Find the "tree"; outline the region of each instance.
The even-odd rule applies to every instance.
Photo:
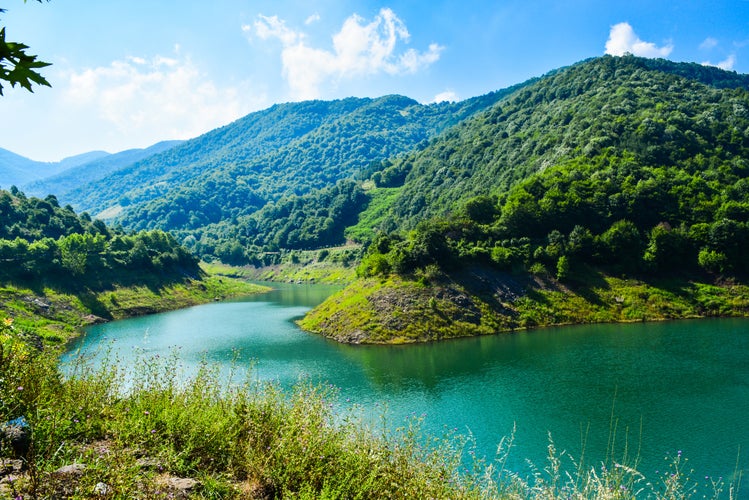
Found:
[[[6,37],[5,26],[0,29],[0,96],[3,95],[3,81],[8,82],[13,88],[17,84],[33,93],[32,84],[51,86],[49,83],[37,70],[50,65],[49,63],[37,60],[37,56],[25,53],[29,47],[21,43],[6,41]],[[0,9],[0,13],[5,12],[5,9]],[[43,0],[36,0],[41,3]]]
[[[611,266],[625,272],[636,271],[639,267],[644,249],[643,243],[639,232],[635,224],[627,220],[620,220],[613,223],[609,229],[600,236],[600,244],[602,252],[601,258]]]

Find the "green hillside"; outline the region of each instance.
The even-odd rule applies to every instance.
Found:
[[[110,229],[101,220],[93,220],[85,213],[79,216],[68,206],[62,208],[52,194],[44,199],[29,197],[16,189],[9,191],[0,191],[0,258],[4,263],[0,276],[3,282],[16,282],[39,286],[48,284],[69,289],[103,289],[118,283],[166,283],[189,276],[196,277],[200,274],[196,259],[183,248],[167,233],[157,231],[128,234]]]
[[[448,296],[444,283],[457,283],[455,297],[477,297],[469,285],[479,277],[511,272],[522,285],[509,297],[489,291],[480,307],[482,321],[499,312],[504,328],[586,321],[621,320],[746,313],[745,288],[731,288],[732,306],[720,299],[706,305],[694,294],[693,283],[725,285],[744,278],[749,270],[741,251],[749,240],[749,77],[712,68],[627,57],[602,57],[559,70],[514,93],[489,110],[455,127],[422,151],[397,159],[392,166],[405,180],[361,265],[360,275],[385,279],[393,275],[428,287],[423,297]],[[376,300],[366,294],[335,325],[320,315],[306,326],[338,336],[352,317],[369,317]],[[620,306],[631,287],[642,287],[654,298],[665,287],[669,292],[630,315],[600,314]],[[425,314],[415,298],[412,313],[404,313],[403,323],[424,321]],[[455,327],[450,313],[445,327],[415,338],[439,338]],[[678,295],[689,304],[679,311],[663,310],[656,302],[675,304]],[[636,279],[623,287],[611,285],[614,277]],[[338,313],[330,303],[321,307],[329,319]],[[463,270],[477,266],[481,269],[466,281]],[[568,302],[576,293],[582,298],[572,311]],[[554,290],[564,292],[556,297],[546,293]],[[602,291],[617,288],[614,296]]]
[[[575,158],[584,163],[601,154],[632,158],[634,168],[668,166],[687,168],[686,163],[708,158],[723,162],[746,158],[745,92],[749,85],[749,77],[695,64],[679,64],[661,60],[607,56],[578,64],[552,73],[508,97],[489,111],[453,129],[428,149],[400,160],[395,167],[408,172],[408,179],[393,209],[395,221],[411,226],[426,215],[446,214],[460,208],[460,203],[475,195],[504,195],[510,187],[532,174]]]
[[[267,250],[279,245],[294,248],[298,243],[287,244],[283,237],[267,236],[258,241],[253,227],[271,223],[255,213],[265,206],[265,214],[275,213],[270,203],[283,206],[304,204],[306,200],[329,197],[324,190],[336,189],[337,182],[369,175],[388,159],[426,145],[431,138],[469,116],[494,104],[508,91],[503,91],[461,102],[424,105],[406,97],[388,96],[377,99],[348,99],[328,102],[314,101],[276,105],[142,161],[68,193],[64,200],[95,214],[103,213],[130,229],[160,229],[172,231],[194,251],[205,257],[226,257],[229,246],[248,248],[253,245]],[[323,239],[305,236],[305,245],[320,247],[343,241],[342,229],[350,220],[336,220],[337,212],[320,217],[335,221],[320,229]],[[286,231],[304,232],[306,228],[296,225]],[[361,211],[362,206],[347,207],[348,213]],[[296,197],[311,196],[301,203]],[[246,263],[252,251],[242,258]]]

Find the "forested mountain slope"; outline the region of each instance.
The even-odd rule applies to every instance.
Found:
[[[629,57],[605,56],[556,71],[513,94],[489,111],[452,129],[427,149],[398,161],[395,167],[408,173],[408,179],[393,209],[394,221],[412,227],[417,219],[456,210],[468,198],[478,195],[504,195],[510,187],[532,174],[573,159],[584,162],[602,154],[619,157],[629,155],[636,167],[674,166],[687,169],[690,162],[713,161],[728,162],[746,159],[746,90],[749,86],[749,76],[698,65]]]
[[[749,276],[749,263],[742,253],[749,241],[749,77],[702,66],[636,58],[606,56],[553,72],[444,134],[423,150],[396,160],[389,168],[406,180],[390,205],[390,214],[364,256],[358,273],[365,279],[338,297],[331,298],[305,321],[305,327],[347,341],[412,341],[499,331],[521,327],[577,322],[638,320],[715,315],[747,315],[747,287],[739,284]],[[398,321],[387,320],[383,311],[398,311]]]
[[[486,107],[500,97],[492,95],[457,106],[449,104],[423,106],[405,97],[389,96],[378,99],[347,99],[335,101],[312,101],[282,104],[249,115],[229,125],[210,132],[161,154],[153,156],[72,192],[66,200],[92,213],[98,213],[118,205],[123,209],[122,223],[129,227],[160,227],[166,229],[200,226],[261,207],[270,199],[286,193],[302,193],[314,188],[332,185],[339,179],[348,177],[374,160],[384,159],[410,149],[481,106]]]
[[[343,227],[355,221],[363,200],[359,186],[349,180],[369,175],[382,167],[382,162],[425,145],[444,130],[472,115],[491,106],[513,88],[460,102],[423,105],[403,96],[387,96],[376,99],[349,99],[328,102],[314,101],[277,105],[139,162],[71,192],[63,200],[96,214],[105,211],[125,227],[132,229],[161,229],[171,231],[203,257],[217,257],[237,263],[247,263],[247,248],[252,245],[265,249],[279,247],[322,246],[343,241]],[[280,226],[266,217],[283,218],[289,206],[299,206],[297,196],[318,206],[322,200],[326,212],[305,210],[310,218],[305,227],[298,219],[284,221]],[[256,241],[258,235],[266,235],[270,222],[281,235],[271,234]],[[337,203],[329,203],[331,196],[345,196]]]

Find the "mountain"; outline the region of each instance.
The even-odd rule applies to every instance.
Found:
[[[683,165],[702,156],[718,156],[721,161],[737,161],[746,157],[745,92],[749,85],[749,76],[700,65],[639,58],[606,56],[555,71],[508,97],[492,109],[454,128],[425,150],[404,158],[395,167],[409,172],[404,187],[393,207],[393,224],[413,226],[426,216],[445,214],[458,209],[467,199],[479,195],[501,196],[513,186],[533,174],[574,159],[587,163],[600,154],[619,157],[625,153],[633,155],[637,166]]]
[[[87,161],[79,161],[62,172],[21,186],[25,193],[34,196],[45,196],[52,193],[63,202],[67,202],[67,196],[69,192],[79,187],[102,179],[120,169],[133,164],[143,159],[167,150],[181,143],[183,141],[163,141],[144,149],[132,149],[105,156],[97,155],[81,155],[81,159]],[[69,158],[62,162],[68,162]]]
[[[105,157],[108,153],[101,151],[94,151],[67,158],[59,162],[39,162],[26,158],[4,149],[0,148],[0,187],[8,188],[13,185],[19,186],[58,174],[64,171],[93,160]]]
[[[421,149],[394,160],[381,174],[403,180],[358,270],[362,279],[321,306],[303,323],[305,327],[344,341],[363,342],[415,341],[487,333],[541,325],[599,321],[621,321],[749,314],[744,281],[749,275],[749,263],[742,253],[749,241],[749,76],[696,65],[637,58],[604,56],[557,70],[510,94],[488,110],[467,119]]]
[[[281,104],[249,115],[233,123],[113,173],[102,179],[77,188],[66,195],[66,201],[92,213],[114,215],[124,227],[135,229],[157,228],[174,231],[183,238],[192,234],[225,243],[227,238],[222,234],[227,224],[236,227],[236,222],[285,197],[305,195],[314,191],[333,188],[337,182],[355,177],[386,160],[425,145],[428,141],[459,121],[497,102],[505,93],[497,92],[462,102],[424,105],[403,96],[387,96],[376,99],[351,99]]]

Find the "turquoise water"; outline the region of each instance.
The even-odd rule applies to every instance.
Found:
[[[240,300],[215,303],[173,312],[98,325],[89,329],[68,354],[114,349],[125,364],[139,355],[167,355],[176,349],[187,371],[198,366],[203,359],[227,366],[236,355],[240,367],[252,367],[252,376],[290,387],[301,380],[333,384],[340,389],[340,406],[358,405],[365,419],[378,423],[384,413],[389,427],[402,426],[409,417],[422,417],[425,430],[440,435],[447,430],[474,436],[477,454],[493,459],[499,441],[516,430],[509,465],[513,470],[528,471],[527,459],[542,469],[545,465],[550,434],[558,451],[593,466],[605,459],[614,440],[614,459],[621,459],[626,450],[631,459],[639,457],[638,469],[651,479],[667,473],[671,459],[681,452],[694,476],[732,479],[738,470],[749,471],[749,320],[729,319],[567,327],[408,346],[345,346],[299,330],[293,322],[334,290],[319,286],[283,285],[277,291]]]

